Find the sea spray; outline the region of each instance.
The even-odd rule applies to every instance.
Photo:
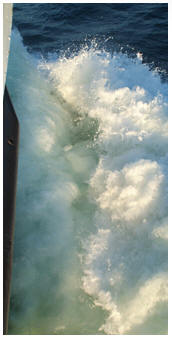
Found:
[[[82,50],[76,55],[47,62],[28,54],[17,31],[13,31],[7,83],[20,124],[21,131],[16,217],[12,290],[9,334],[163,334],[167,332],[167,83],[162,83],[157,72],[150,71],[138,55],[133,61],[123,54],[117,53],[112,56],[105,51],[98,51],[95,47]]]

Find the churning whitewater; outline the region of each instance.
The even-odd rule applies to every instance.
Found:
[[[7,84],[20,124],[20,145],[14,255],[10,323],[9,334],[167,334],[167,134],[167,83],[162,83],[157,70],[152,71],[143,63],[141,53],[133,59],[122,53],[109,54],[105,51],[97,50],[94,43],[92,48],[83,48],[79,53],[68,58],[51,55],[48,61],[29,54],[23,44],[18,31],[13,31],[12,35]]]

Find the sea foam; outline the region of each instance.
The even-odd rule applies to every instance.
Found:
[[[12,294],[10,321],[11,334],[163,334],[167,332],[167,141],[167,83],[162,83],[157,72],[149,70],[148,66],[144,65],[139,55],[134,60],[121,53],[116,53],[112,56],[105,51],[99,51],[94,48],[84,49],[69,58],[54,56],[52,61],[41,60],[29,55],[21,40],[20,33],[13,31],[7,83],[20,122],[21,130],[14,255]]]

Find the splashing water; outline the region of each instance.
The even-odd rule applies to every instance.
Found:
[[[94,48],[81,50],[77,55],[51,61],[39,60],[28,54],[17,31],[13,31],[7,83],[16,112],[19,118],[21,131],[17,199],[12,291],[9,334],[167,334],[167,83],[162,83],[157,72],[150,71],[138,55],[133,61],[123,54],[117,53],[111,56]]]

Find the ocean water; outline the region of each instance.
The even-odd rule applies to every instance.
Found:
[[[20,146],[12,284],[9,326],[9,334],[158,334],[167,334],[167,243],[168,239],[167,220],[167,164],[168,150],[167,127],[168,100],[167,69],[167,5],[159,4],[15,4],[14,9],[13,28],[8,69],[7,85],[20,123]]]

